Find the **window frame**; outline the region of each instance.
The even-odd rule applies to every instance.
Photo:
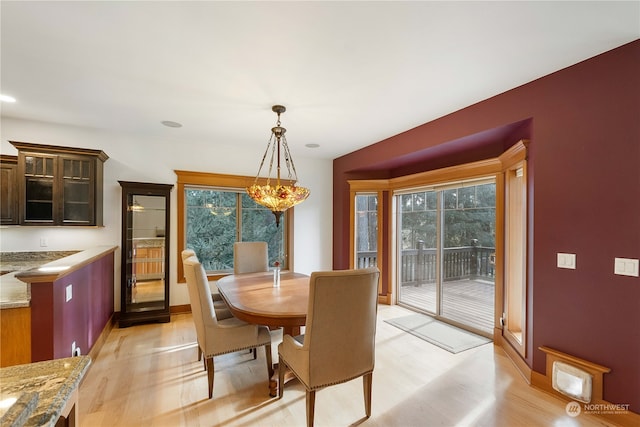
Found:
[[[381,277],[378,286],[378,301],[387,304],[391,304],[392,291],[388,291],[386,295],[383,295],[383,284],[390,283],[393,268],[388,263],[389,257],[385,255],[384,247],[385,241],[385,235],[389,230],[385,222],[391,213],[385,211],[389,209],[388,192],[388,180],[349,180],[348,183],[350,187],[350,202],[349,264],[350,268],[356,268],[356,251],[355,225],[356,221],[355,217],[356,213],[355,199],[357,195],[376,195],[378,199],[377,210],[378,229],[377,240],[377,266],[381,273]]]
[[[527,301],[529,292],[528,279],[529,229],[528,225],[529,205],[529,198],[527,157],[528,141],[524,139],[500,156],[502,167],[501,182],[503,198],[501,210],[504,234],[501,248],[503,267],[500,271],[503,283],[502,289],[504,293],[501,297],[503,301],[503,310],[501,314],[502,332],[503,339],[524,359],[528,353],[528,322],[529,318]],[[520,252],[516,260],[512,255],[512,248],[515,244],[519,246]],[[509,320],[517,317],[516,328],[512,328]],[[515,178],[521,169],[520,182]],[[513,330],[520,333],[519,337]]]
[[[186,247],[186,229],[185,210],[186,206],[185,195],[185,189],[191,187],[197,187],[224,190],[236,191],[247,187],[251,185],[255,182],[255,177],[236,175],[174,170],[177,177],[177,251],[176,255],[177,263],[177,283],[186,283],[183,265],[181,261],[181,253]],[[293,226],[294,216],[293,207],[284,212],[285,218],[285,224],[284,237],[287,255],[287,262],[288,270],[294,271],[293,242]],[[232,273],[207,274],[208,280],[217,280]],[[259,178],[258,182],[262,184],[266,183],[266,178]]]
[[[369,191],[365,192],[353,192],[353,215],[350,216],[354,225],[349,228],[353,231],[351,237],[350,237],[353,243],[350,242],[350,248],[352,248],[350,259],[350,268],[363,268],[356,266],[358,250],[357,245],[357,227],[358,223],[357,214],[358,212],[355,200],[358,196],[366,196],[368,197],[375,196],[377,205],[375,210],[377,223],[376,244],[376,253],[377,260],[381,260],[382,234],[380,230],[380,226],[382,215],[382,196],[381,192]],[[375,212],[368,209],[367,212]]]

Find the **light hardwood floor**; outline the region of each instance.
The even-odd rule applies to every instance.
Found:
[[[140,325],[113,330],[80,387],[79,418],[81,426],[305,426],[305,395],[303,386],[296,381],[288,383],[282,400],[269,397],[264,351],[259,348],[257,361],[247,352],[229,354],[215,358],[214,399],[208,400],[206,375],[202,362],[197,361],[194,326],[190,314],[173,315],[171,323]],[[565,402],[528,386],[501,349],[489,344],[456,354],[450,353],[387,324],[383,320],[412,313],[400,307],[380,305],[376,340],[376,363],[373,378],[372,416],[365,421],[361,379],[320,390],[316,397],[315,422],[316,426],[448,426],[596,426],[609,425],[595,417],[582,414],[573,419],[565,413]],[[281,332],[273,331],[273,356],[277,361],[277,344],[281,339]]]

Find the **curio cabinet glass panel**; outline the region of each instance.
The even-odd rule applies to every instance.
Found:
[[[136,323],[155,321],[166,322],[170,321],[169,302],[169,257],[170,193],[173,185],[118,181],[122,188],[122,252],[121,275],[121,312],[119,322],[120,327],[126,327]]]

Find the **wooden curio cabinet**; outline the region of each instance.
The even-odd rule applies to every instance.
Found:
[[[128,327],[135,323],[155,321],[170,322],[169,287],[169,255],[170,195],[173,185],[119,181],[122,189],[121,300],[119,327]]]
[[[103,177],[103,164],[109,158],[103,151],[99,150],[65,147],[10,141],[19,151],[18,159],[19,223],[23,225],[70,225],[99,226],[103,225]]]
[[[18,199],[17,156],[1,155],[0,162],[0,212],[0,224],[4,225],[11,224],[18,224]]]

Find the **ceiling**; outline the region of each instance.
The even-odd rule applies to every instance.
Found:
[[[276,118],[270,106],[281,103],[288,108],[282,119],[294,157],[333,159],[488,98],[621,45],[640,38],[640,2],[480,2],[363,2],[215,2],[120,1],[58,2],[1,1],[1,58],[0,92],[17,98],[17,103],[1,103],[2,116],[93,128],[134,135],[158,145],[179,143],[211,148],[218,144],[247,147],[261,154]],[[165,120],[180,122],[182,128],[169,128],[160,124]],[[319,148],[306,148],[305,144],[318,144]]]

